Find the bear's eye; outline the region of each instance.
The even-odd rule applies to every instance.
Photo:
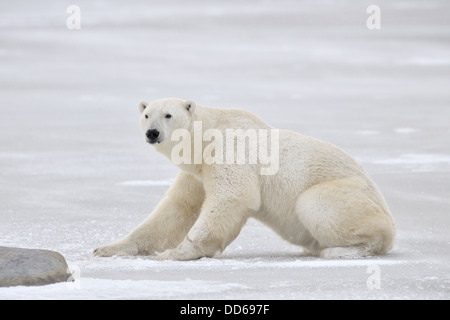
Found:
[[[165,117],[166,119],[170,119],[172,116],[170,114],[166,114]]]
[[[145,118],[148,119],[148,115],[145,115]]]

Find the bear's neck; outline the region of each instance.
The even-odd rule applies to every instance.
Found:
[[[171,150],[170,154],[166,154],[173,163],[183,171],[194,176],[199,180],[202,181],[203,156],[204,148],[208,143],[203,141],[205,130],[216,128],[217,124],[215,121],[210,108],[198,105],[197,104],[193,118],[192,126],[189,131],[189,138],[185,138],[187,143],[184,147],[182,151],[190,147],[190,158],[186,157],[181,164],[178,158],[176,162],[171,157]],[[182,143],[180,140],[178,144]]]

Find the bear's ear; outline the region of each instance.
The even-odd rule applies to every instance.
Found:
[[[141,103],[140,101],[139,108],[140,113],[142,113],[148,105],[149,103],[145,101],[142,101]]]
[[[187,100],[186,102],[185,100],[185,106],[186,110],[190,112],[192,115],[195,112],[196,104],[195,102],[191,100]]]

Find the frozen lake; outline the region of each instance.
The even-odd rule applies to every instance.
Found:
[[[132,5],[119,1],[76,1],[81,10],[81,30],[68,30],[66,25],[68,1],[47,1],[0,2],[0,245],[48,249],[61,252],[80,277],[76,287],[63,283],[41,287],[0,288],[0,299],[38,298],[43,299],[145,298],[154,299],[354,299],[450,299],[450,19],[450,2],[443,0],[413,0],[375,1],[381,7],[381,30],[368,30],[366,8],[374,1],[274,1],[143,1],[134,1]],[[194,100],[201,105],[221,107],[239,107],[252,111],[277,128],[289,129],[334,143],[360,160],[377,183],[387,200],[397,225],[396,247],[386,256],[355,260],[330,260],[299,256],[300,249],[283,241],[269,229],[253,220],[249,221],[239,236],[223,253],[212,259],[183,262],[158,262],[153,257],[105,258],[92,257],[92,251],[125,235],[145,219],[161,198],[178,171],[169,161],[146,144],[138,123],[138,102],[165,97],[177,97]],[[374,287],[372,281],[378,274],[379,284]]]

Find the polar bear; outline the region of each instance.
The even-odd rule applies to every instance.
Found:
[[[338,147],[326,142],[290,131],[274,129],[252,113],[238,109],[211,108],[199,105],[192,101],[172,98],[140,103],[140,124],[147,142],[181,168],[178,176],[166,195],[146,220],[127,236],[111,244],[97,248],[93,253],[98,256],[156,255],[159,260],[190,260],[211,256],[222,251],[237,237],[248,218],[255,218],[270,227],[284,239],[303,248],[303,253],[328,258],[360,257],[387,253],[392,248],[395,235],[395,225],[387,204],[377,187],[360,164]],[[262,166],[268,167],[267,161],[249,161],[250,147],[239,150],[236,135],[227,141],[219,139],[220,134],[227,139],[229,131],[244,133],[244,147],[253,143],[251,132],[263,133],[273,131],[276,140],[260,137],[270,148],[278,163],[273,166],[273,172],[262,172]],[[237,162],[238,151],[244,152],[245,161]],[[219,159],[226,152],[235,152],[232,156]],[[201,126],[203,136],[195,132]]]

